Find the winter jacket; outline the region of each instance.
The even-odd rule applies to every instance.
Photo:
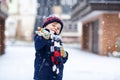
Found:
[[[50,49],[51,43],[51,39],[44,39],[43,37],[36,34],[34,38],[35,51],[36,51],[35,55],[34,68],[34,79],[37,80],[62,80],[63,75],[64,63],[67,61],[68,57],[68,53],[66,57],[62,57],[62,61],[59,65],[59,74],[54,73],[53,70],[53,64],[51,60],[51,54]]]

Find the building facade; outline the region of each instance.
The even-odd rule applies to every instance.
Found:
[[[61,35],[62,35],[63,42],[68,43],[81,43],[81,34],[82,36],[81,32],[82,26],[81,28],[82,24],[79,22],[73,21],[72,23],[71,19],[64,19],[63,21],[64,25],[63,30]]]
[[[7,38],[12,39],[24,40],[31,41],[32,39],[34,26],[36,11],[37,4],[36,0],[8,0],[8,5],[9,9],[8,12],[9,16],[6,21],[6,26]]]
[[[52,14],[57,16],[61,18],[62,19],[64,23],[64,27],[61,35],[63,39],[63,42],[70,43],[76,42],[80,42],[80,35],[81,35],[79,31],[81,30],[77,28],[81,28],[77,26],[80,24],[74,21],[73,23],[71,20],[71,16],[70,18],[71,14],[71,11],[72,7],[76,2],[77,4],[77,0],[37,0],[38,5],[37,10],[37,14],[35,24],[35,28],[34,30],[38,29],[36,28],[42,26],[43,24],[42,25],[44,18],[45,18],[50,15],[52,15]]]
[[[72,9],[73,5],[77,3],[77,0],[61,0],[62,12],[62,16],[61,16],[63,20],[64,24],[64,27],[61,35],[62,35],[63,42],[68,43],[79,43],[81,42],[80,38],[81,40],[81,26],[80,28],[81,24],[81,23],[77,21],[72,21],[71,15],[72,11]]]
[[[5,20],[7,17],[7,11],[8,9],[7,4],[5,0],[1,0],[0,3],[0,55],[5,53]]]
[[[43,24],[44,19],[50,15],[54,15],[53,14],[58,16],[59,18],[61,14],[61,8],[60,4],[61,4],[60,0],[37,0],[37,6],[38,4],[37,8],[36,21],[35,19],[34,31],[38,28],[36,27],[41,27]]]
[[[74,5],[72,13],[72,17],[73,21],[74,21],[78,20],[82,22],[82,49],[85,50],[92,52],[96,54],[104,55],[108,55],[108,53],[112,53],[111,54],[115,51],[118,51],[119,47],[117,43],[120,36],[120,31],[119,33],[120,25],[120,12],[119,14],[120,8],[120,1],[118,0],[86,0],[78,0],[77,4]]]

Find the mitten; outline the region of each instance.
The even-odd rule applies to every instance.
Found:
[[[62,48],[61,46],[60,51],[62,57],[67,57],[67,52],[65,51],[63,47]]]
[[[38,31],[34,32],[40,36],[42,36],[46,39],[50,39],[50,33],[46,30],[44,28],[38,27]]]

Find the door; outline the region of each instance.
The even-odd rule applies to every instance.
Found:
[[[95,20],[92,24],[92,52],[98,54],[99,50],[98,52],[98,29],[99,25],[98,24],[98,19],[96,22]]]

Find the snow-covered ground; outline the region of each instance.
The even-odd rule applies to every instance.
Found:
[[[67,51],[68,49],[70,56],[69,54],[69,59],[67,63],[65,65],[64,75],[64,79],[62,80],[120,80],[120,59],[118,58],[108,57],[96,55],[88,52],[83,51],[78,49],[72,48],[67,48]]]
[[[63,80],[120,80],[120,60],[119,58],[115,58],[111,57],[100,56],[93,54],[80,50],[80,49],[79,45],[73,44],[71,45],[65,45],[65,49],[69,52],[69,58],[66,64],[65,63],[64,71],[64,75]],[[21,43],[17,43],[13,44],[7,44],[6,48],[6,52],[4,55],[0,56],[0,80],[33,80],[34,64],[34,57],[35,51],[33,45],[34,44],[23,43],[21,46]]]

